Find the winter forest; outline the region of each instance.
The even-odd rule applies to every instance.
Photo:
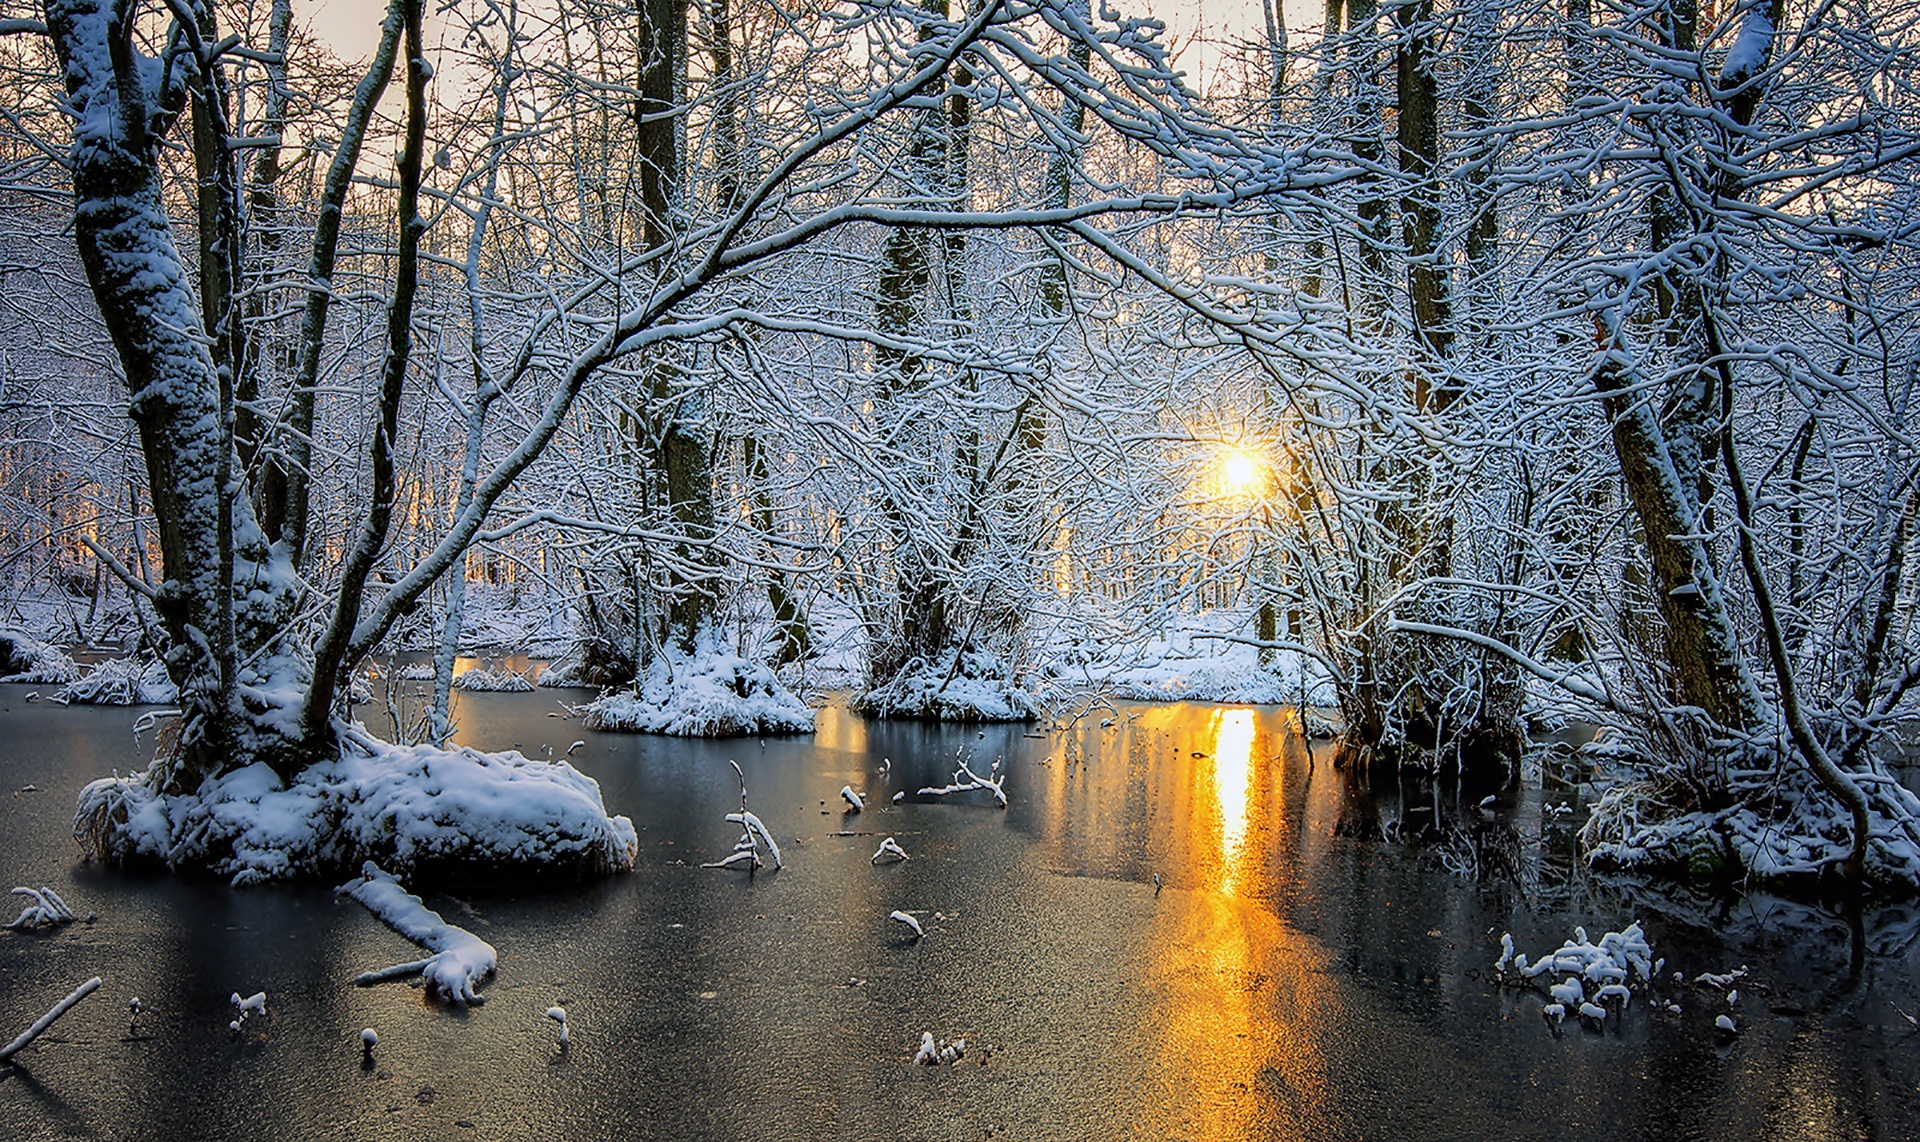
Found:
[[[140,767],[58,789],[90,862],[208,874],[238,886],[369,873],[355,897],[437,954],[427,984],[459,999],[488,974],[395,879],[633,872],[645,838],[573,756],[462,738],[463,692],[536,692],[591,756],[606,733],[761,742],[852,718],[1042,736],[1123,719],[1115,701],[1271,706],[1340,773],[1473,784],[1509,800],[1566,779],[1587,792],[1567,847],[1580,871],[1859,903],[1920,895],[1920,803],[1909,758],[1920,665],[1913,555],[1920,479],[1920,1],[1811,0],[1269,0],[1225,20],[1079,0],[417,0],[304,9],[298,0],[0,0],[0,668],[44,703],[140,705]],[[791,838],[736,763],[740,846],[720,864],[772,872]],[[1020,795],[984,750],[931,794]],[[1631,930],[1604,954],[1645,966]]]

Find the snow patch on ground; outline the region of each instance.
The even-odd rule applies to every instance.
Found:
[[[357,731],[350,734],[337,759],[309,766],[286,785],[262,762],[210,778],[194,794],[166,795],[151,787],[147,774],[96,780],[81,793],[74,829],[94,855],[110,863],[162,863],[172,868],[201,868],[229,878],[236,886],[331,873],[370,861],[407,873],[506,869],[592,875],[632,870],[638,842],[630,819],[607,814],[597,783],[564,762],[535,762],[514,751],[489,754],[466,749],[389,745]]]
[[[1246,642],[1254,627],[1254,614],[1244,610],[1223,609],[1173,617],[1159,633],[1106,631],[1094,618],[1073,635],[1061,630],[1034,650],[1049,686],[1066,689],[1094,688],[1114,699],[1146,701],[1198,701],[1249,704],[1333,705],[1336,699],[1328,673],[1312,660],[1292,651],[1278,651],[1270,665],[1261,665],[1259,648]]]
[[[910,664],[894,677],[856,697],[851,705],[857,712],[876,717],[897,717],[949,722],[1022,722],[1037,719],[1040,709],[1037,697],[1011,682],[996,656],[972,651],[960,653],[958,662],[946,655],[930,663],[920,659]]]
[[[785,688],[770,668],[724,652],[710,651],[704,654],[655,666],[639,696],[629,692],[614,692],[582,707],[583,725],[592,730],[712,737],[811,732],[816,724],[814,711]]]

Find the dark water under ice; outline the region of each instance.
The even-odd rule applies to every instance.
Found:
[[[74,793],[86,779],[139,766],[152,743],[131,734],[134,712],[26,704],[27,687],[0,686],[0,887],[52,884],[89,922],[41,935],[0,933],[0,1040],[9,1038],[90,975],[106,984],[0,1073],[0,1138],[951,1139],[1920,1138],[1920,1037],[1896,1010],[1915,1012],[1920,911],[1885,909],[1851,921],[1775,901],[1679,903],[1570,874],[1570,826],[1543,823],[1537,791],[1477,808],[1485,792],[1361,784],[1310,753],[1279,710],[1181,704],[1098,710],[1063,732],[870,724],[828,709],[814,738],[703,742],[587,733],[559,717],[555,693],[463,695],[458,710],[465,742],[537,755],[586,739],[574,760],[640,829],[639,871],[600,883],[426,895],[428,904],[497,946],[501,966],[480,1009],[443,1010],[400,983],[354,988],[355,974],[415,957],[415,948],[323,885],[248,889],[83,866],[68,832]],[[1601,1032],[1545,1024],[1539,995],[1495,987],[1490,970],[1503,930],[1538,956],[1583,924],[1594,938],[1638,917],[1672,973],[1747,967],[1730,1042],[1713,1030],[1720,993],[1666,983],[1678,1017],[1640,1001]],[[788,868],[754,877],[699,868],[729,849],[738,795],[728,758],[746,770],[753,804],[782,841]],[[911,791],[946,781],[957,751],[1006,759],[1008,810],[975,793],[940,803]],[[227,1030],[229,993],[267,992],[271,1020],[238,1038]],[[960,1066],[911,1065],[922,1030],[970,1044]],[[913,859],[890,867],[868,863],[882,835],[894,835]],[[843,818],[837,792],[846,783],[869,794],[869,812]],[[569,1007],[573,1043],[561,1052],[544,1010]],[[920,914],[928,938],[906,944],[892,909]],[[152,1009],[130,1033],[125,1002],[136,994]],[[367,1063],[356,1037],[371,1025],[381,1042]]]

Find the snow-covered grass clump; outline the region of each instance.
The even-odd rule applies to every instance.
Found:
[[[741,795],[741,807],[737,813],[728,813],[725,818],[728,822],[741,825],[742,834],[727,857],[718,861],[706,863],[703,867],[712,868],[744,867],[752,871],[764,866],[761,849],[764,845],[776,870],[782,868],[782,857],[777,843],[760,818],[749,809],[747,789],[743,773],[737,761],[729,760],[739,780]]]
[[[858,696],[851,705],[857,712],[876,717],[896,717],[948,722],[1030,722],[1039,716],[1040,708],[1036,696],[1011,682],[999,660],[991,654],[968,651],[955,658],[943,656],[933,661],[915,660],[890,679]]]
[[[532,692],[535,688],[535,683],[524,674],[505,668],[494,670],[482,667],[477,667],[454,676],[451,684],[458,689],[475,692]]]
[[[360,975],[355,982],[365,986],[395,978],[417,975],[430,992],[461,1006],[485,1002],[474,988],[494,973],[498,959],[493,947],[470,932],[449,923],[372,862],[365,863],[359,878],[339,887],[335,892],[356,899],[395,931],[432,953],[431,957]]]
[[[770,668],[724,652],[712,651],[677,661],[662,661],[650,674],[640,693],[622,692],[610,693],[583,707],[585,727],[595,730],[709,737],[812,732],[815,724],[815,712],[785,688]]]
[[[914,1059],[915,1064],[924,1065],[955,1064],[964,1056],[967,1042],[963,1039],[937,1041],[931,1032],[924,1032]]]
[[[1605,933],[1597,944],[1590,941],[1583,926],[1575,928],[1573,937],[1554,952],[1530,963],[1527,955],[1516,950],[1511,934],[1502,935],[1501,955],[1494,965],[1497,977],[1504,979],[1545,986],[1549,1001],[1541,1013],[1556,1023],[1576,1014],[1591,1024],[1602,1024],[1612,1012],[1624,1011],[1633,998],[1633,986],[1648,986],[1664,962],[1653,959],[1652,949],[1637,921],[1622,931]]]
[[[178,701],[178,691],[166,671],[164,664],[157,659],[116,658],[100,663],[63,687],[58,696],[61,701],[101,705],[172,704]]]
[[[1657,778],[1628,780],[1603,792],[1579,835],[1589,863],[1599,869],[1653,871],[1699,881],[1743,879],[1752,885],[1808,885],[1839,872],[1850,853],[1852,826],[1846,809],[1818,787],[1805,765],[1768,766],[1764,780],[1730,805],[1674,809],[1685,802]],[[1920,797],[1883,774],[1870,774],[1860,783],[1869,800],[1871,829],[1866,865],[1867,881],[1890,893],[1908,897],[1920,892],[1920,831],[1912,823],[1920,817]]]
[[[36,889],[25,886],[12,888],[11,894],[28,897],[29,901],[17,918],[5,927],[12,930],[23,930],[56,926],[74,921],[77,917],[53,888],[47,887]]]
[[[58,648],[16,631],[0,631],[0,683],[32,683],[62,685],[74,682],[81,676],[82,671],[72,658]]]
[[[486,754],[467,749],[389,745],[354,731],[334,759],[309,766],[286,785],[262,762],[210,778],[194,794],[168,795],[155,790],[146,774],[97,780],[82,791],[74,829],[93,856],[111,863],[161,863],[170,867],[204,869],[243,885],[351,870],[369,860],[411,876],[512,871],[589,875],[631,870],[638,846],[631,820],[607,814],[597,783],[564,762],[535,762],[514,751]]]

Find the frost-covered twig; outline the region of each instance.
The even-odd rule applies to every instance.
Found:
[[[871,863],[877,864],[883,861],[897,862],[909,859],[905,852],[892,836],[888,836],[881,843],[878,849],[871,859]]]
[[[742,865],[754,870],[764,866],[758,848],[764,843],[777,871],[784,866],[778,845],[762,821],[748,809],[747,792],[743,774],[736,760],[728,763],[734,768],[739,779],[741,791],[741,808],[739,812],[726,814],[725,820],[742,826],[742,834],[727,857],[720,860],[703,864],[707,868],[725,868]]]
[[[44,886],[38,890],[20,885],[11,890],[12,895],[28,896],[32,900],[12,923],[5,926],[9,929],[18,930],[64,924],[75,920],[76,916],[52,888]]]
[[[30,1026],[27,1030],[0,1049],[0,1063],[5,1063],[42,1033],[55,1021],[81,1000],[101,986],[103,981],[96,976],[81,985]]]
[[[949,784],[941,787],[924,787],[918,790],[920,795],[940,796],[979,789],[991,790],[999,807],[1005,808],[1008,803],[1004,790],[1005,775],[999,773],[1000,760],[996,758],[989,771],[992,776],[984,777],[972,770],[968,762],[960,761]]]
[[[498,959],[494,948],[467,930],[450,924],[394,879],[369,862],[363,866],[362,878],[335,890],[360,902],[395,931],[435,954],[430,957],[359,976],[355,983],[365,986],[406,975],[418,974],[431,993],[439,994],[459,1005],[484,1003],[484,997],[474,991],[476,985],[493,974]]]
[[[861,795],[852,790],[850,785],[843,785],[840,795],[849,806],[849,812],[857,814],[864,811],[864,800]]]
[[[906,926],[912,931],[915,942],[924,937],[925,933],[919,921],[909,913],[901,910],[895,910],[890,913],[889,918]]]

